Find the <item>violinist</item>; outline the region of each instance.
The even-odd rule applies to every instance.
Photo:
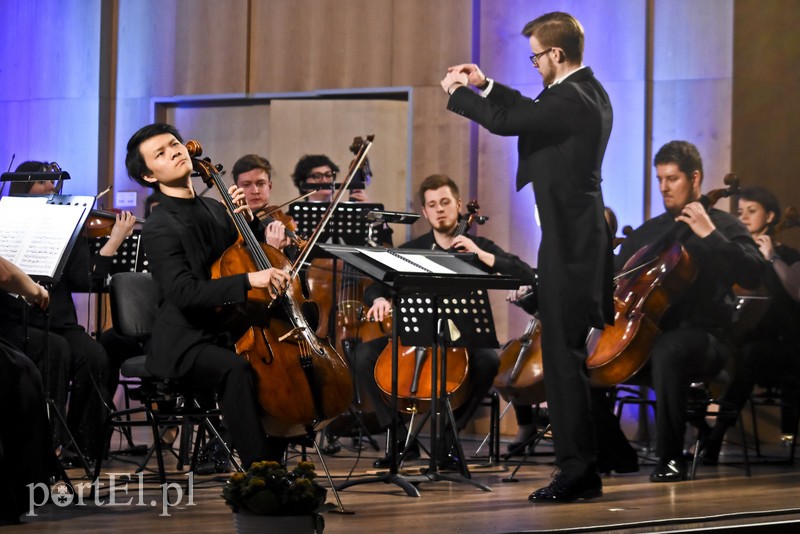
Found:
[[[716,378],[734,352],[730,337],[733,310],[732,285],[738,284],[746,288],[755,288],[760,284],[763,262],[756,246],[746,229],[734,216],[715,208],[707,210],[701,202],[703,172],[701,156],[694,145],[685,141],[671,141],[660,148],[653,159],[666,212],[646,222],[631,233],[623,243],[615,264],[619,268],[639,249],[658,240],[669,231],[675,231],[677,221],[690,229],[682,243],[697,270],[697,276],[689,290],[666,310],[661,325],[662,332],[656,337],[649,353],[649,361],[635,378],[636,382],[645,383],[653,387],[657,403],[656,418],[656,452],[660,461],[650,476],[651,482],[673,482],[686,480],[687,466],[683,451],[690,383]],[[619,432],[618,421],[613,417],[615,428],[599,428],[598,432]]]
[[[93,257],[85,240],[78,240],[69,257],[62,277],[50,291],[51,301],[49,309],[48,370],[44,372],[44,337],[45,315],[40,309],[28,310],[28,353],[40,367],[43,376],[47,376],[49,392],[62,414],[66,415],[67,425],[81,451],[88,455],[95,453],[102,438],[106,410],[110,397],[106,384],[109,371],[109,358],[102,345],[86,332],[79,323],[72,297],[72,292],[87,292],[103,282],[108,275],[113,255],[127,236],[131,234],[136,221],[132,214],[125,212],[119,214],[106,244]],[[25,325],[23,304],[3,292],[0,296],[0,331],[5,338],[23,351],[25,343]],[[55,191],[53,181],[45,180],[36,182],[16,182],[10,189],[10,194],[51,194]],[[29,161],[18,165],[17,172],[45,172],[51,167],[43,162]],[[78,458],[70,446],[62,449],[61,458],[66,468],[77,464]],[[67,436],[56,423],[54,439],[57,444],[67,445]],[[68,411],[66,408],[68,387],[71,381]]]
[[[268,206],[272,187],[272,166],[267,159],[255,154],[248,154],[238,159],[234,164],[232,171],[233,180],[244,192],[248,207],[254,214]],[[290,239],[286,236],[286,226],[280,220],[273,220],[264,226],[263,233],[266,243],[282,251],[290,244]]]
[[[404,244],[400,248],[424,249],[475,253],[478,261],[493,271],[518,277],[525,283],[532,284],[536,277],[533,269],[515,255],[506,252],[490,240],[482,237],[453,236],[459,221],[459,213],[462,206],[458,188],[452,179],[444,175],[430,175],[421,183],[418,193],[423,215],[431,226],[431,231]],[[469,379],[471,388],[468,400],[454,411],[458,432],[465,427],[492,386],[494,378],[498,372],[499,358],[495,349],[474,348],[468,350]],[[389,406],[385,403],[374,379],[374,368],[379,355],[389,342],[388,336],[360,344],[356,350],[355,367],[358,382],[364,386],[364,392],[372,402],[380,424],[388,429],[393,415]],[[381,322],[391,311],[390,293],[385,285],[376,283],[367,288],[364,299],[369,308],[367,317]],[[453,442],[446,442],[445,449],[448,455],[442,462],[442,468],[458,468],[459,459],[455,455],[457,448]],[[375,467],[385,467],[389,465],[391,458],[382,458],[375,462]],[[419,452],[412,447],[406,457],[411,458]],[[453,437],[447,434],[449,440]]]
[[[739,218],[756,242],[763,257],[770,264],[765,268],[764,282],[770,296],[770,304],[765,314],[752,330],[743,334],[741,347],[737,354],[733,377],[720,401],[737,413],[742,409],[756,384],[769,385],[796,391],[800,377],[800,291],[800,252],[777,241],[776,230],[781,223],[780,205],[775,195],[764,187],[751,187],[741,191],[738,202]],[[736,416],[727,414],[718,416],[714,427],[704,441],[701,456],[705,464],[716,464],[726,430],[735,424]],[[781,430],[786,439],[794,439],[795,425],[798,407],[795,402],[795,406],[782,406],[781,421]]]
[[[146,365],[149,371],[160,377],[178,379],[187,384],[202,388],[215,388],[224,423],[244,465],[261,460],[282,460],[286,439],[266,436],[262,426],[253,373],[249,362],[235,353],[232,341],[238,337],[230,334],[224,320],[236,304],[245,303],[250,288],[264,288],[276,295],[284,290],[288,283],[288,273],[273,268],[211,280],[210,267],[237,238],[237,231],[225,207],[216,201],[199,197],[195,192],[190,177],[194,167],[179,132],[171,125],[157,123],[143,127],[132,136],[127,144],[126,167],[131,178],[141,185],[159,190],[162,196],[159,206],[143,225],[143,241],[159,295],[159,306]],[[246,204],[243,190],[235,185],[230,187],[230,193],[239,205],[235,212],[244,213],[254,227],[259,224]]]

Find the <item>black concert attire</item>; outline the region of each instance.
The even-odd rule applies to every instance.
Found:
[[[159,308],[151,339],[151,351],[146,363],[148,370],[159,377],[177,379],[196,388],[215,388],[225,425],[244,465],[261,460],[281,460],[285,446],[285,440],[266,436],[260,420],[262,414],[257,401],[255,378],[249,363],[234,352],[233,345],[235,336],[225,325],[234,311],[234,305],[245,303],[250,285],[246,274],[210,279],[210,267],[238,237],[237,231],[226,209],[217,201],[198,197],[187,199],[163,195],[158,209],[154,211],[144,224],[142,238],[153,276],[159,290]]]
[[[0,335],[25,352],[36,362],[42,375],[47,377],[49,393],[62,414],[66,416],[67,424],[82,452],[90,455],[97,450],[103,434],[103,426],[110,402],[107,381],[109,370],[108,357],[103,347],[78,324],[77,314],[72,297],[72,292],[89,292],[107,277],[111,264],[111,257],[90,254],[89,247],[83,240],[79,240],[71,253],[60,280],[50,291],[48,353],[48,368],[46,374],[43,367],[45,313],[38,308],[28,306],[28,343],[25,349],[24,302],[0,291]],[[66,435],[56,425],[56,442],[66,445]],[[65,409],[69,386],[69,410]]]
[[[47,483],[50,476],[57,473],[55,456],[51,447],[51,432],[49,428],[45,398],[40,374],[34,363],[26,356],[10,345],[0,340],[0,404],[10,408],[0,411],[0,523],[18,523],[20,515],[30,509],[28,484]]]
[[[756,384],[797,392],[800,384],[800,304],[790,297],[771,264],[764,271],[764,283],[770,295],[770,304],[765,314],[752,330],[743,334],[736,360],[732,379],[720,400],[738,413],[744,406]],[[725,415],[719,417],[706,443],[705,457],[713,461],[717,455],[726,430],[736,423],[736,417]],[[783,406],[781,416],[781,432],[786,435],[795,435],[798,407],[796,401],[793,406]],[[786,245],[776,245],[775,250],[779,260],[791,265],[800,260],[800,252]],[[751,303],[744,306],[756,306],[759,304]]]
[[[542,325],[542,346],[545,387],[557,465],[560,469],[561,479],[569,481],[589,476],[591,485],[601,484],[593,475],[596,456],[588,377],[585,368],[586,340],[590,327],[603,328],[604,324],[613,322],[611,236],[604,217],[604,204],[601,189],[601,166],[612,126],[612,107],[607,94],[589,67],[582,67],[544,90],[534,99],[495,81],[485,98],[466,88],[456,88],[448,100],[448,109],[476,122],[497,135],[518,136],[517,189],[532,182],[541,225],[541,243],[538,256],[539,317]]]
[[[485,396],[491,388],[499,367],[499,359],[496,350],[488,348],[470,348],[468,352],[469,377],[471,390],[468,400],[454,411],[458,430],[463,429],[474,414]],[[378,357],[391,339],[386,336],[359,345],[355,352],[355,361],[351,363],[354,367],[360,389],[372,403],[381,427],[388,427],[392,420],[393,414],[389,405],[385,402],[374,378],[374,370]],[[520,279],[523,285],[535,283],[536,274],[532,268],[515,255],[506,252],[490,240],[479,236],[470,236],[477,246],[483,250],[495,255],[494,272],[510,275]],[[411,249],[444,250],[435,242],[433,230],[400,246],[400,248]],[[365,304],[370,308],[377,297],[391,298],[391,293],[388,287],[380,283],[374,283],[366,289],[364,297]],[[486,269],[485,265],[476,258],[475,263],[479,268]]]
[[[732,286],[738,284],[746,288],[756,288],[761,280],[764,262],[759,251],[747,230],[732,214],[711,208],[709,215],[716,228],[711,234],[702,239],[682,224],[678,225],[670,214],[665,213],[646,222],[625,239],[615,264],[619,269],[639,249],[654,242],[676,226],[683,226],[688,236],[682,242],[698,272],[696,279],[680,298],[667,309],[662,319],[662,333],[657,337],[650,351],[648,363],[630,382],[651,385],[654,390],[657,404],[656,417],[656,452],[663,466],[673,461],[683,466],[683,448],[691,383],[715,378],[735,352],[730,336],[734,305]],[[617,429],[599,429],[610,432]]]

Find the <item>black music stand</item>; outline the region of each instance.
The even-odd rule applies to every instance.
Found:
[[[345,489],[353,485],[376,482],[393,483],[404,489],[409,496],[420,496],[414,484],[421,482],[444,480],[471,484],[487,491],[491,489],[467,478],[439,473],[436,467],[436,432],[432,432],[432,467],[422,475],[411,477],[398,475],[396,440],[398,428],[397,370],[398,362],[397,336],[413,342],[418,334],[429,344],[433,338],[433,370],[441,365],[437,357],[438,345],[448,343],[442,327],[447,322],[436,319],[435,324],[422,324],[419,318],[414,319],[413,314],[407,315],[401,303],[405,295],[412,299],[421,299],[416,308],[421,306],[424,313],[439,316],[438,302],[453,298],[453,293],[463,293],[465,287],[475,290],[498,289],[515,289],[521,282],[511,276],[490,274],[468,263],[475,254],[454,254],[440,251],[401,249],[371,249],[333,245],[320,245],[325,251],[343,260],[366,274],[391,287],[395,295],[393,299],[392,368],[392,400],[393,420],[389,440],[390,469],[388,473],[362,479],[345,482],[337,489]],[[438,395],[436,399],[432,399],[432,413],[436,414],[435,410],[442,410],[439,399],[447,399],[446,395]],[[464,323],[462,332],[470,332],[477,327]],[[434,371],[432,379],[432,394],[436,392],[437,379]],[[455,430],[455,422],[450,411],[451,427]],[[492,327],[491,335],[497,343]],[[447,297],[436,297],[445,292]]]
[[[140,245],[141,239],[141,230],[133,230],[132,235],[125,237],[116,252],[112,258],[108,276],[124,272],[147,272],[147,261],[145,257],[143,249]],[[110,238],[107,236],[89,238],[89,246],[92,254],[97,254]]]
[[[469,291],[462,288],[461,293],[444,296],[418,294],[399,297],[399,315],[394,315],[400,324],[400,336],[405,346],[428,346],[432,347],[431,400],[432,408],[424,420],[432,419],[431,451],[428,475],[443,480],[468,483],[486,491],[492,491],[488,487],[471,480],[464,453],[458,434],[458,429],[446,384],[447,347],[479,348],[484,347],[495,348],[499,346],[495,332],[491,309],[487,292],[481,289]],[[459,459],[460,477],[438,473],[438,462],[446,453],[443,447],[448,424]],[[415,439],[421,429],[422,423],[410,439]],[[438,382],[440,390],[436,392]]]
[[[342,202],[337,207],[326,227],[319,239],[320,243],[329,242],[354,246],[365,246],[368,242],[369,231],[371,222],[367,217],[369,212],[383,210],[383,203]],[[297,223],[299,234],[311,235],[330,205],[326,202],[295,202],[288,207],[289,213]]]
[[[8,259],[16,264],[33,279],[45,286],[52,287],[58,283],[74,246],[81,237],[81,233],[95,200],[93,196],[49,195],[44,205],[38,200],[41,196],[24,196],[17,198],[13,202],[29,202],[25,199],[30,199],[30,207],[26,209],[27,220],[47,220],[48,212],[46,206],[76,206],[82,210],[76,217],[70,219],[70,224],[75,224],[64,241],[57,238],[35,243],[24,243],[14,256]],[[43,344],[43,371],[42,375],[48,411],[48,417],[52,418],[52,412],[59,419],[82,463],[87,476],[92,473],[84,455],[67,425],[65,417],[60,411],[51,396],[48,377],[49,341],[49,313],[44,311]],[[24,337],[27,345],[28,311],[27,305],[24,309],[23,322]],[[36,257],[49,257],[51,261],[40,263]],[[67,236],[65,231],[60,237]],[[50,176],[54,173],[43,173]],[[53,257],[58,261],[52,262]]]

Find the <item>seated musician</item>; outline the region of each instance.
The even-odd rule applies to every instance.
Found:
[[[113,255],[127,236],[131,234],[136,220],[131,213],[124,212],[119,214],[106,244],[93,257],[85,240],[78,240],[69,257],[61,279],[50,291],[48,358],[43,358],[45,316],[43,310],[33,309],[28,312],[28,346],[25,350],[25,315],[24,304],[4,293],[0,294],[0,334],[34,359],[48,382],[45,386],[63,415],[80,451],[88,457],[94,456],[101,444],[104,422],[110,397],[106,384],[109,368],[109,358],[102,345],[86,332],[80,324],[72,297],[72,292],[87,292],[103,282],[108,275]],[[34,194],[45,195],[54,193],[53,181],[45,180],[36,182],[17,182],[12,184],[9,194]],[[61,453],[62,461],[67,467],[78,464],[78,460],[65,432],[56,424],[55,443],[67,446]],[[43,162],[29,161],[18,165],[17,172],[46,172],[50,166]],[[43,369],[45,360],[49,360],[47,372]],[[69,389],[69,410],[65,409]]]
[[[329,184],[333,182],[339,172],[339,168],[327,155],[304,155],[297,163],[292,177],[296,187],[301,194],[313,190],[316,186]],[[335,193],[334,189],[319,189],[306,199],[312,202],[330,202]],[[361,188],[350,189],[348,200],[352,202],[370,202],[365,189]]]
[[[716,378],[733,352],[729,332],[733,310],[732,287],[735,283],[748,288],[756,288],[760,282],[763,262],[755,244],[744,226],[732,215],[715,208],[706,210],[700,201],[703,172],[700,154],[694,145],[685,141],[671,141],[659,149],[654,159],[659,187],[666,212],[644,223],[623,242],[615,267],[619,270],[636,251],[659,240],[666,232],[675,231],[675,220],[689,226],[681,241],[698,271],[695,281],[678,300],[666,309],[661,325],[662,332],[655,338],[649,353],[649,361],[632,381],[647,383],[653,387],[657,403],[656,418],[656,452],[660,460],[649,479],[654,482],[669,482],[686,480],[687,467],[683,451],[690,383]],[[617,418],[612,418],[616,427],[598,428],[598,432],[620,433]],[[603,454],[603,445],[615,440],[598,438],[599,454]]]
[[[246,203],[255,215],[268,206],[272,187],[272,166],[267,159],[255,154],[248,154],[238,159],[234,164],[232,171],[233,181],[244,191]],[[282,251],[292,243],[286,234],[286,228],[282,221],[274,220],[264,225],[263,234],[266,243]]]
[[[535,279],[535,273],[532,268],[516,256],[508,253],[488,239],[481,237],[453,236],[458,223],[461,201],[458,188],[451,178],[444,175],[430,175],[421,183],[418,194],[424,216],[431,226],[430,232],[404,244],[400,248],[443,250],[475,253],[478,260],[493,271],[518,277],[525,283],[532,284]],[[454,411],[459,432],[465,427],[492,386],[494,378],[498,372],[499,360],[496,350],[485,348],[468,349],[469,378],[471,390],[468,401]],[[376,360],[389,341],[387,336],[358,345],[355,355],[355,370],[358,383],[363,385],[365,393],[372,402],[381,425],[386,428],[390,425],[393,415],[390,408],[385,402],[374,379],[374,371]],[[367,315],[371,319],[380,321],[391,312],[390,294],[386,285],[375,283],[368,287],[365,293],[365,302],[370,308]],[[442,467],[451,468],[457,466],[458,458],[454,456],[454,443],[448,443],[448,458],[443,460]],[[374,463],[377,468],[389,465],[390,458],[383,458]],[[411,448],[412,455],[418,452]]]
[[[14,409],[4,409],[0,415],[0,525],[19,522],[19,517],[30,508],[29,484],[44,483],[58,473],[54,454],[51,448],[51,434],[47,417],[47,410],[41,376],[33,361],[0,338],[0,404]],[[12,263],[0,256],[0,290],[18,295],[32,305],[45,309],[49,306],[49,293]]]
[[[143,127],[132,136],[127,145],[126,167],[131,178],[138,183],[161,191],[160,205],[144,223],[142,238],[159,293],[159,308],[152,336],[147,368],[157,376],[176,379],[191,386],[216,389],[225,425],[244,465],[261,460],[281,460],[285,449],[285,439],[267,436],[262,427],[254,377],[250,364],[234,352],[232,336],[225,328],[221,314],[246,301],[249,288],[264,288],[276,295],[284,290],[288,282],[288,273],[273,268],[211,280],[210,267],[237,238],[237,231],[227,211],[219,202],[197,196],[190,178],[193,168],[189,154],[178,131],[171,125],[157,123]],[[239,205],[236,210],[252,220],[252,213],[244,201],[244,192],[235,185],[228,190]]]
[[[769,263],[765,270],[764,281],[770,296],[769,308],[751,331],[738,333],[742,340],[737,356],[733,377],[720,401],[737,413],[742,409],[756,384],[797,389],[800,385],[800,330],[800,252],[776,241],[774,230],[779,225],[781,214],[778,200],[773,193],[762,187],[753,187],[742,190],[739,196],[738,207],[739,219],[745,225],[758,246],[762,255]],[[726,430],[735,424],[737,416],[724,414],[719,416],[713,429],[705,440],[701,455],[705,463],[716,464]],[[798,406],[782,406],[781,429],[786,439],[794,439]]]

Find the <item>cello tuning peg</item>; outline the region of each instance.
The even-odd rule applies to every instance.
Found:
[[[217,170],[218,171],[222,171],[223,169],[223,165],[221,164],[216,164],[215,167]]]

